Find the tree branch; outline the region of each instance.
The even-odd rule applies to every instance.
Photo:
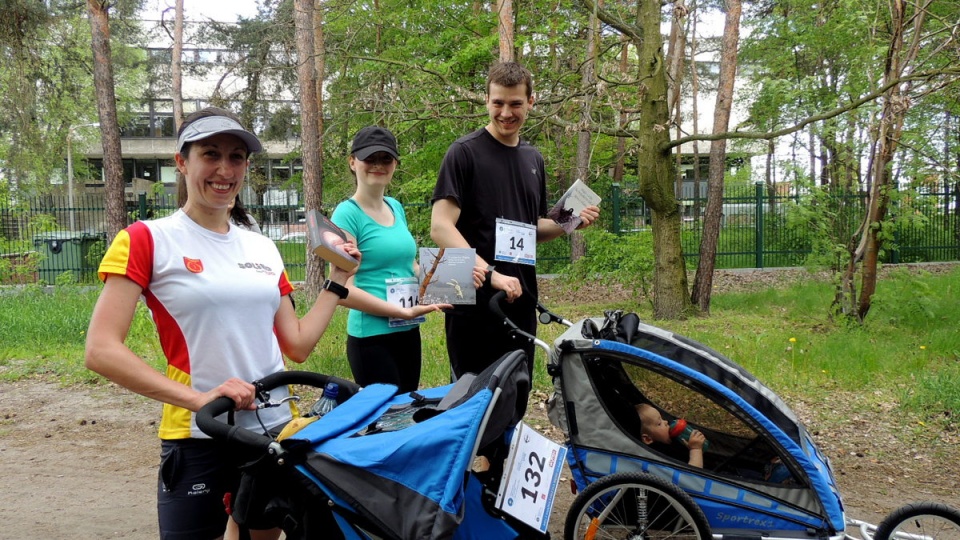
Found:
[[[796,132],[813,123],[829,119],[858,108],[863,105],[879,98],[891,88],[902,83],[932,78],[942,75],[952,75],[953,79],[940,83],[944,86],[955,83],[960,77],[960,66],[918,73],[893,80],[856,100],[827,112],[808,117],[793,125],[779,130],[767,132],[741,132],[737,131],[714,134],[707,134],[693,135],[672,140],[662,145],[661,150],[666,151],[686,143],[696,141],[708,141],[728,139],[767,140],[773,139]]]

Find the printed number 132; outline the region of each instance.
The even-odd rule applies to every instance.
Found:
[[[544,470],[546,459],[538,456],[536,452],[531,452],[528,461],[531,467],[527,467],[524,472],[524,477],[527,483],[532,483],[532,487],[537,488],[541,482],[541,474]],[[538,490],[532,491],[524,487],[521,490],[522,498],[528,497],[536,501],[539,494]]]

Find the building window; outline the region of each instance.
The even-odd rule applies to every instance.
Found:
[[[135,117],[126,125],[121,127],[121,137],[150,137],[151,133],[150,118],[148,114],[142,114]]]

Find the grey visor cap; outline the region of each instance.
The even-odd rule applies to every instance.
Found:
[[[229,134],[239,137],[246,145],[249,153],[261,152],[263,148],[259,139],[254,135],[245,129],[237,122],[230,118],[222,116],[212,116],[199,119],[188,125],[179,136],[176,151],[180,153],[185,143],[198,141],[219,134]]]

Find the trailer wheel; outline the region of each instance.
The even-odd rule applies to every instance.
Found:
[[[873,540],[960,540],[960,511],[944,504],[932,502],[919,502],[905,505],[893,511],[878,525]]]
[[[709,540],[711,536],[708,523],[702,511],[690,496],[677,487],[655,476],[644,473],[615,473],[601,478],[587,486],[575,499],[566,518],[564,534],[565,540],[643,539],[648,540],[666,539],[675,540]]]

